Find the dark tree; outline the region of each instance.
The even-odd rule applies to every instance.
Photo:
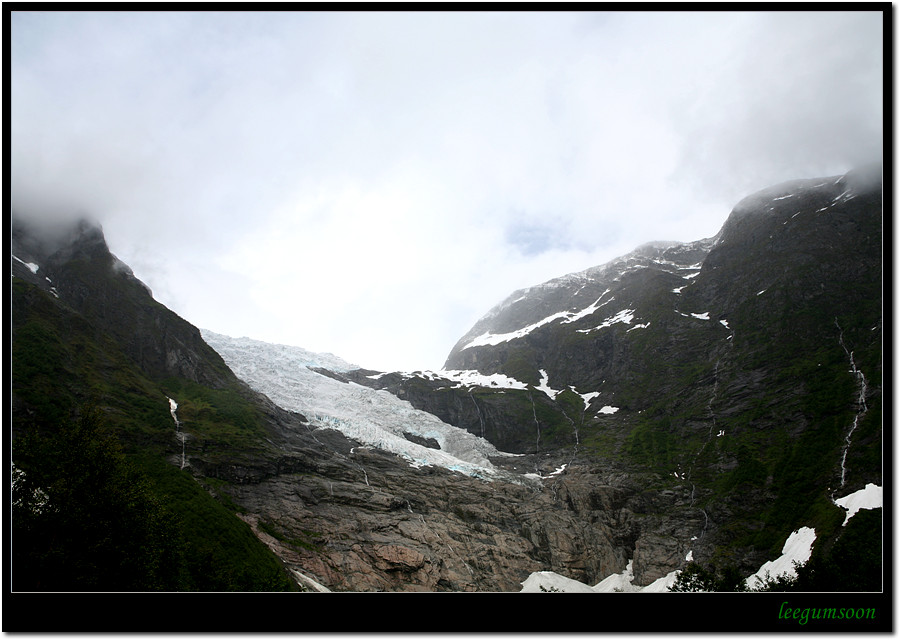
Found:
[[[182,544],[178,520],[157,499],[145,478],[127,462],[114,438],[103,431],[100,411],[90,406],[82,410],[80,419],[62,426],[51,434],[32,432],[17,439],[14,448],[12,534],[12,586],[15,591],[131,591],[175,590],[179,588]]]
[[[668,589],[674,592],[712,592],[717,591],[740,592],[747,591],[746,583],[736,568],[730,565],[718,570],[714,565],[707,568],[695,562],[691,562],[686,565],[685,569],[679,572],[675,581]]]

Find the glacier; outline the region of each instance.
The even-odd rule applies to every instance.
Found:
[[[377,390],[351,382],[344,382],[316,372],[313,368],[323,368],[338,373],[359,368],[331,354],[318,354],[298,347],[269,343],[244,337],[236,339],[201,328],[203,339],[220,355],[239,378],[283,408],[303,414],[314,427],[336,430],[364,445],[381,449],[402,457],[413,467],[435,466],[487,480],[502,480],[519,483],[534,482],[528,478],[498,469],[489,461],[492,456],[514,456],[499,451],[491,443],[460,428],[444,422],[432,414],[413,408],[411,404],[384,390]],[[435,440],[441,448],[435,449],[410,441],[404,434]]]

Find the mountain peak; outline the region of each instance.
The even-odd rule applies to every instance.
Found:
[[[767,225],[773,219],[779,220],[783,226],[804,211],[819,215],[860,196],[880,195],[882,180],[881,163],[873,163],[850,171],[845,174],[819,178],[798,179],[780,183],[749,195],[737,203],[720,231],[717,244],[726,244],[738,237],[752,236],[761,225]]]
[[[83,213],[74,216],[62,218],[49,216],[32,216],[13,211],[11,215],[10,228],[12,237],[20,246],[20,251],[30,251],[34,253],[32,257],[45,259],[57,251],[77,245],[101,244],[106,247],[102,226],[94,217]]]

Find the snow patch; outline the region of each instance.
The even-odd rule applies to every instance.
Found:
[[[440,370],[436,372],[429,371],[417,372],[415,374],[433,381],[445,379],[458,383],[453,388],[471,387],[475,386],[479,387],[511,389],[527,389],[527,384],[503,374],[498,373],[487,375],[475,370]]]
[[[591,401],[600,395],[599,391],[583,394],[578,394],[582,397],[585,406],[585,410],[587,410]],[[574,387],[571,387],[574,392]]]
[[[593,587],[594,592],[602,593],[625,592],[638,592],[640,588],[632,584],[634,576],[633,573],[633,561],[629,560],[627,565],[624,571],[620,573],[611,575],[605,578]]]
[[[487,332],[475,338],[464,346],[462,349],[466,349],[479,346],[491,346],[521,338],[527,335],[536,329],[555,320],[568,317],[569,312],[559,312],[516,331],[502,334],[494,334]]]
[[[549,376],[545,370],[540,369],[541,379],[539,384],[536,389],[545,393],[552,401],[562,390],[555,390],[548,386]]]
[[[846,525],[850,518],[854,516],[859,510],[881,508],[883,507],[883,488],[872,483],[868,483],[865,488],[834,501],[834,503],[847,511],[843,525]]]
[[[610,292],[608,288],[595,302],[578,312],[566,311],[558,312],[515,331],[499,334],[487,332],[478,336],[465,345],[462,349],[479,346],[491,346],[521,338],[544,325],[560,320],[564,323],[571,323],[596,312],[599,308],[615,299],[611,298],[600,305],[600,300]]]
[[[548,475],[547,477],[551,477],[560,475],[564,472],[568,465],[567,464],[563,464]]]
[[[598,413],[606,414],[610,414],[610,415],[615,413],[620,409],[617,407],[615,407],[607,405],[600,409]]]
[[[297,583],[305,588],[310,589],[316,592],[330,593],[331,591],[326,587],[309,577],[295,569],[291,568],[291,572],[294,576]]]
[[[611,298],[602,304],[600,304],[600,300],[611,291],[607,288],[596,301],[581,311],[571,315],[562,322],[567,323],[571,323],[593,313],[606,304],[615,299]]]
[[[555,592],[576,593],[595,593],[596,591],[589,586],[580,582],[549,571],[539,571],[531,574],[526,580],[521,583],[523,587],[520,592],[527,593]]]
[[[26,267],[35,275],[39,269],[38,265],[34,263],[25,262],[16,256],[11,254],[13,258]]]
[[[633,561],[629,560],[625,569],[621,573],[613,574],[605,578],[593,587],[550,571],[542,571],[533,573],[523,582],[521,592],[537,593],[542,592],[588,593],[612,593],[616,592],[633,593],[654,593],[667,592],[669,587],[676,581],[678,572],[674,571],[644,587],[633,585]]]
[[[634,317],[635,310],[631,309],[623,309],[614,315],[606,319],[599,325],[590,329],[582,329],[576,330],[580,333],[587,333],[611,326],[617,323],[631,324]]]
[[[676,582],[678,575],[681,572],[677,570],[671,572],[648,585],[644,587],[638,587],[638,591],[641,593],[664,593],[669,592],[669,588]]]
[[[775,560],[767,562],[754,574],[747,579],[747,586],[751,589],[760,588],[768,576],[775,577],[786,574],[790,577],[797,576],[794,567],[795,562],[802,564],[809,560],[816,537],[815,530],[809,527],[803,527],[791,533],[783,547],[781,556]]]
[[[839,195],[833,199],[833,202],[848,201],[856,197],[856,193],[855,195],[850,188],[848,188]]]

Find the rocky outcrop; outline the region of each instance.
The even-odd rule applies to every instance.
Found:
[[[281,474],[256,482],[227,485],[221,489],[245,509],[244,516],[261,538],[289,565],[333,591],[520,591],[522,582],[533,572],[550,570],[589,584],[624,570],[629,560],[635,560],[635,584],[644,585],[682,566],[692,543],[690,534],[702,531],[702,514],[696,511],[673,522],[670,517],[687,499],[686,492],[652,496],[629,485],[614,485],[626,476],[602,475],[595,470],[577,470],[530,485],[487,482],[439,469],[399,469],[394,458],[376,450],[354,450],[352,461],[342,472]]]

